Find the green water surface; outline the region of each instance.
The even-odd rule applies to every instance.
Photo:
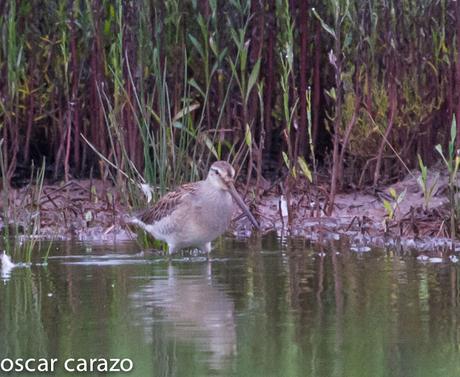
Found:
[[[39,375],[68,376],[97,375],[97,373],[71,373],[64,370],[63,363],[70,358],[132,359],[133,369],[130,373],[110,373],[106,375],[145,376],[402,376],[460,376],[460,323],[459,266],[451,262],[435,264],[419,262],[413,253],[402,254],[389,250],[376,249],[366,253],[356,253],[337,243],[319,247],[300,240],[267,239],[240,241],[228,239],[215,243],[211,261],[189,254],[178,255],[171,261],[154,254],[140,255],[136,243],[110,244],[53,243],[49,264],[15,268],[0,278],[0,359],[57,358],[57,370],[53,373],[5,373],[0,371],[0,376]]]

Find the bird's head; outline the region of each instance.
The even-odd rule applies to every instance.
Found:
[[[261,229],[259,225],[242,199],[236,190],[234,184],[235,175],[235,171],[233,167],[227,162],[223,161],[217,161],[211,165],[207,178],[207,181],[216,188],[227,191],[229,192],[235,201],[257,229]]]
[[[228,163],[224,161],[217,161],[211,165],[208,175],[207,180],[215,187],[226,191],[230,190],[234,183],[235,171],[233,167]]]

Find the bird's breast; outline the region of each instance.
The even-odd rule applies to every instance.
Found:
[[[228,227],[232,217],[233,211],[233,202],[230,194],[224,191],[221,195],[209,196],[207,201],[201,204],[201,215],[203,223],[207,228],[213,230],[219,234],[223,233]]]

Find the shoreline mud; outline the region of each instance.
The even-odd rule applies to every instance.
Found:
[[[451,243],[448,232],[449,204],[446,191],[446,178],[437,172],[435,186],[427,209],[423,194],[416,175],[410,175],[403,180],[392,185],[375,190],[368,189],[338,194],[335,201],[334,209],[331,216],[326,216],[323,211],[326,196],[319,190],[299,185],[291,192],[289,205],[282,192],[275,187],[261,195],[256,205],[246,200],[261,225],[261,234],[274,232],[280,237],[288,236],[303,237],[314,242],[345,237],[350,240],[351,247],[361,250],[369,246],[390,246],[428,250],[449,249],[455,252],[458,248],[458,242]],[[93,241],[121,241],[135,238],[136,234],[126,226],[123,219],[131,212],[121,194],[112,184],[98,180],[72,180],[65,184],[44,184],[38,201],[32,186],[9,190],[10,203],[8,213],[9,233],[28,238]],[[238,237],[249,237],[254,233],[250,221],[236,212],[229,231]],[[383,202],[391,203],[390,190],[405,196],[394,208],[393,218],[389,217],[388,211]],[[0,227],[4,228],[4,215]],[[4,214],[6,209],[0,208]]]

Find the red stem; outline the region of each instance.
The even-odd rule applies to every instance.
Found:
[[[305,0],[300,1],[299,10],[298,21],[300,29],[300,69],[299,74],[300,78],[299,95],[300,119],[298,133],[298,153],[303,156],[306,152],[307,140],[307,117],[306,98],[306,94],[308,83],[308,1]]]

